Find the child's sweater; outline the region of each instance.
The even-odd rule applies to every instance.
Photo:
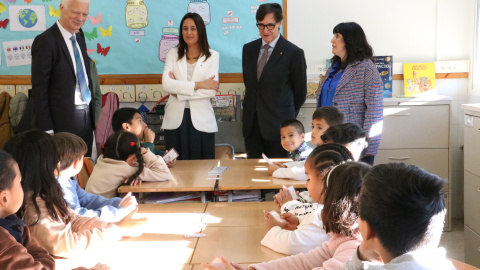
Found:
[[[272,227],[265,235],[261,242],[262,245],[266,246],[275,251],[289,255],[293,255],[301,253],[307,253],[326,242],[332,237],[323,229],[323,223],[320,217],[320,214],[324,206],[319,204],[319,208],[303,219],[296,229],[292,231],[290,230],[282,229],[278,226]]]
[[[138,170],[138,168],[130,165],[125,161],[117,160],[106,158],[102,155],[98,159],[93,171],[86,185],[86,192],[104,196],[104,197],[111,198],[115,197],[117,193],[117,189],[121,184]],[[161,156],[155,156],[149,149],[143,156],[145,164],[143,171],[138,177],[143,181],[165,181],[171,179],[171,173]]]
[[[451,270],[456,269],[446,257],[444,248],[437,248],[428,250],[415,251],[404,254],[395,258],[385,265],[371,262],[361,261],[358,256],[358,252],[354,253],[352,258],[343,267],[344,270],[368,269],[373,270],[381,270],[385,269],[392,270],[408,270],[412,269],[425,270]]]
[[[283,164],[287,166],[287,168],[279,168],[273,172],[272,176],[276,178],[289,178],[287,179],[306,181],[307,179],[305,172],[305,168],[304,167],[305,161],[298,161],[296,162],[288,162]]]
[[[307,253],[302,253],[264,263],[250,265],[249,267],[260,270],[272,269],[279,270],[283,269],[306,270],[328,270],[340,270],[345,262],[349,260],[356,251],[357,247],[361,242],[362,240],[360,235],[353,237],[349,237],[341,235],[332,234],[332,238],[315,249]]]
[[[88,217],[100,217],[101,220],[110,222],[114,222],[119,220],[126,216],[129,212],[125,209],[119,206],[121,199],[117,197],[110,199],[108,199],[102,196],[88,193],[79,186],[77,182],[71,179],[59,177],[57,180],[62,188],[65,200],[72,210],[77,214]]]
[[[28,228],[24,226],[22,237],[23,244],[19,243],[9,232],[6,228],[0,225],[0,269],[15,269],[36,270],[45,269],[47,270],[55,268],[55,260],[49,255],[47,251],[38,244],[36,240],[30,237],[30,232]]]
[[[54,221],[48,213],[45,203],[39,196],[36,200],[40,211],[40,217],[36,225],[37,215],[32,201],[27,202],[24,216],[24,220],[30,230],[32,238],[33,238],[52,255],[68,258],[83,255],[85,251],[101,250],[105,243],[118,240],[122,237],[119,227],[114,226],[107,228],[109,223],[101,221],[98,217],[85,217],[75,214],[70,208],[69,210],[72,220],[67,224],[63,221]]]

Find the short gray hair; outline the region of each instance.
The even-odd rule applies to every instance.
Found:
[[[61,1],[60,5],[61,3],[64,7],[68,7],[72,1],[74,1],[82,3],[88,3],[89,5],[90,1],[91,0],[61,0]]]

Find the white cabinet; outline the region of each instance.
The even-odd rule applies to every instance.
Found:
[[[465,244],[465,262],[474,266],[480,267],[480,104],[467,104],[461,106],[465,111],[464,138],[464,224],[465,228],[464,232]]]
[[[450,197],[449,199],[451,173],[450,158],[450,100],[424,101],[426,102],[407,100],[403,101],[396,99],[384,101],[384,118],[382,136],[378,152],[375,158],[375,164],[381,164],[393,162],[399,162],[416,165],[449,181],[449,184],[444,187],[447,215],[445,219],[444,230],[447,231],[451,230],[450,211]]]

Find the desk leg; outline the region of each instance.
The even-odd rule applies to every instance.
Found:
[[[231,191],[228,191],[228,202],[232,202],[233,198],[233,191],[229,190]]]
[[[201,191],[201,202],[204,203],[206,202],[206,193],[203,191]]]

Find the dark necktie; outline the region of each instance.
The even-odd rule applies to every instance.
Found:
[[[80,87],[82,98],[87,104],[89,104],[91,100],[91,95],[88,87],[87,84],[85,73],[83,68],[81,59],[80,54],[77,48],[76,42],[75,35],[71,35],[70,39],[72,43],[74,54],[76,65],[76,69],[78,82]]]
[[[264,51],[257,65],[257,79],[259,79],[262,73],[264,67],[267,61],[268,55],[268,51],[270,47],[270,45],[269,44],[265,44],[263,47]]]

